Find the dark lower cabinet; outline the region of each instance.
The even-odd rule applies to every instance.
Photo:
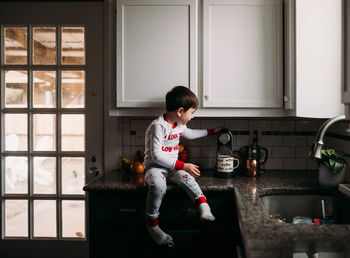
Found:
[[[146,196],[146,192],[118,192],[90,191],[89,196],[89,216],[90,258],[119,257],[195,257],[237,257],[236,246],[240,244],[240,239],[234,205],[234,198],[233,193],[225,192],[214,192],[206,193],[207,200],[211,207],[212,212],[216,218],[216,222],[201,222],[197,210],[185,194],[177,192],[168,192],[164,198],[160,211],[159,224],[162,229],[173,237],[175,243],[175,247],[160,247],[155,244],[149,235],[144,224],[144,216]]]

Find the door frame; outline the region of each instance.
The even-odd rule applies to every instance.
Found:
[[[0,4],[0,9],[5,10],[0,17],[0,25],[42,25],[51,24],[64,26],[75,25],[82,25],[86,26],[85,43],[86,41],[86,75],[94,63],[94,76],[86,80],[86,90],[85,95],[86,99],[85,114],[90,114],[86,117],[85,128],[92,127],[92,134],[85,130],[85,141],[86,145],[85,158],[85,179],[87,183],[93,180],[96,175],[89,175],[88,171],[90,167],[97,167],[101,176],[104,170],[104,107],[103,100],[105,95],[104,90],[105,77],[104,70],[104,2],[55,2],[51,3],[47,2],[6,2]],[[4,239],[0,238],[0,255],[8,258],[18,257],[39,257],[89,257],[89,218],[88,195],[86,192],[85,217],[85,240],[60,239],[46,240],[33,239],[29,238],[24,240],[18,239]],[[21,8],[21,12],[25,10],[29,16],[13,15],[16,8]],[[97,34],[89,33],[89,28],[95,27]],[[74,15],[67,15],[66,7],[70,9]],[[79,16],[83,11],[87,14],[83,19]],[[0,210],[3,218],[5,213],[1,204]],[[54,8],[52,12],[44,12],[43,10],[47,9]],[[62,19],[58,14],[64,12],[65,16]],[[92,139],[91,135],[95,135],[93,142],[86,139]],[[96,156],[96,161],[92,160],[92,156]],[[90,44],[95,46],[89,49]],[[44,21],[55,21],[54,23]],[[0,228],[2,233],[2,222]]]

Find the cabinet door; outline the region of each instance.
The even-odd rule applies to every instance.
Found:
[[[346,67],[345,74],[345,82],[343,87],[342,96],[342,102],[345,104],[350,104],[350,0],[346,0],[344,3],[345,10],[345,55],[346,53],[345,60],[345,69]]]
[[[203,29],[203,103],[204,107],[249,107],[256,108],[260,107],[281,108],[283,104],[283,87],[282,38],[283,34],[282,29],[283,25],[282,14],[282,0],[204,0]]]
[[[295,45],[296,97],[296,115],[301,117],[324,118],[328,118],[344,114],[344,108],[341,102],[341,89],[343,82],[343,35],[342,0],[296,0],[295,5],[295,35],[296,41]]]
[[[196,52],[197,38],[197,0],[117,0],[117,107],[164,107],[165,95],[173,86],[182,85],[188,87],[196,93],[197,89],[197,56]]]

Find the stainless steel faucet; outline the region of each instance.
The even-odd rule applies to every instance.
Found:
[[[329,127],[333,124],[341,120],[345,120],[346,118],[346,116],[345,115],[341,115],[333,118],[331,118],[324,122],[320,128],[319,129],[315,139],[312,146],[309,156],[312,157],[321,159],[321,151],[323,147],[323,142],[325,134]]]

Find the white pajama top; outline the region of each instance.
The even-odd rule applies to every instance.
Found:
[[[186,125],[178,124],[174,124],[172,127],[163,114],[156,119],[155,119],[146,130],[145,137],[145,148],[144,165],[146,169],[148,169],[155,166],[168,168],[174,170],[182,170],[184,166],[184,162],[178,160],[179,142],[180,136],[183,136],[188,139],[195,139],[203,137],[208,135],[213,134],[214,129],[189,129]]]

